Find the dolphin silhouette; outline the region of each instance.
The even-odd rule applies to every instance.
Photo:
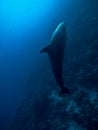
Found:
[[[63,67],[64,53],[66,42],[66,32],[65,23],[63,22],[61,22],[57,27],[54,32],[50,41],[50,43],[47,47],[43,48],[40,52],[41,53],[45,52],[49,54],[49,58],[51,63],[52,70],[56,81],[60,87],[61,89],[59,96],[60,95],[65,94],[69,94],[70,92],[68,88],[64,87],[63,75],[62,73]]]

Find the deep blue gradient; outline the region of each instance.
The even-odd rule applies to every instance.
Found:
[[[93,6],[92,3],[86,1],[87,0],[1,0],[0,3],[0,130],[3,130],[4,127],[9,125],[13,118],[15,114],[16,110],[21,103],[25,96],[29,87],[28,78],[31,73],[31,72],[35,72],[40,65],[43,58],[39,53],[41,48],[45,45],[47,45],[50,39],[52,33],[55,28],[59,23],[60,22],[64,20],[68,29],[69,38],[70,38],[71,32],[73,29],[75,24],[80,24],[75,22],[79,16],[81,20],[83,11],[87,9],[87,10],[90,14],[90,8]],[[83,6],[89,3],[87,7]]]
[[[24,97],[28,86],[27,81],[28,76],[30,73],[35,67],[39,61],[37,57],[38,57],[39,53],[39,50],[38,50],[42,40],[40,35],[42,35],[46,31],[44,27],[45,23],[47,23],[48,17],[52,12],[54,8],[54,2],[51,0],[46,2],[45,0],[44,0],[40,2],[40,0],[24,0],[14,0],[16,1],[10,0],[3,0],[0,5],[1,9],[0,22],[0,35],[1,33],[0,40],[0,129],[6,125],[4,124],[8,125],[12,118],[13,118],[17,108],[20,104]]]

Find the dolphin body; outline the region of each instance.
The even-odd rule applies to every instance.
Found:
[[[47,47],[43,48],[40,52],[41,53],[45,52],[49,54],[49,58],[51,63],[52,70],[56,81],[60,87],[61,89],[59,96],[60,95],[65,94],[69,94],[70,92],[68,88],[64,87],[63,74],[62,76],[63,65],[64,53],[66,42],[66,31],[64,22],[61,22],[57,27],[54,32],[50,41],[50,43]]]

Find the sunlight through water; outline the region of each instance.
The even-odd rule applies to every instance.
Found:
[[[23,27],[27,28],[29,28],[27,27],[31,25],[31,23],[32,21],[34,25],[36,22],[36,24],[40,21],[45,19],[47,15],[49,15],[53,9],[54,5],[54,0],[46,0],[48,1],[44,0],[3,0],[1,3],[1,19],[3,24],[3,28],[6,30],[10,30],[10,32],[15,29],[20,31]]]

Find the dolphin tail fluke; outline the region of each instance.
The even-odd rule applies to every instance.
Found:
[[[69,89],[64,87],[63,90],[62,88],[59,94],[60,96],[66,94],[70,94],[70,90]]]
[[[49,53],[50,47],[51,46],[48,46],[44,48],[39,52],[41,53],[45,53],[43,52]]]

